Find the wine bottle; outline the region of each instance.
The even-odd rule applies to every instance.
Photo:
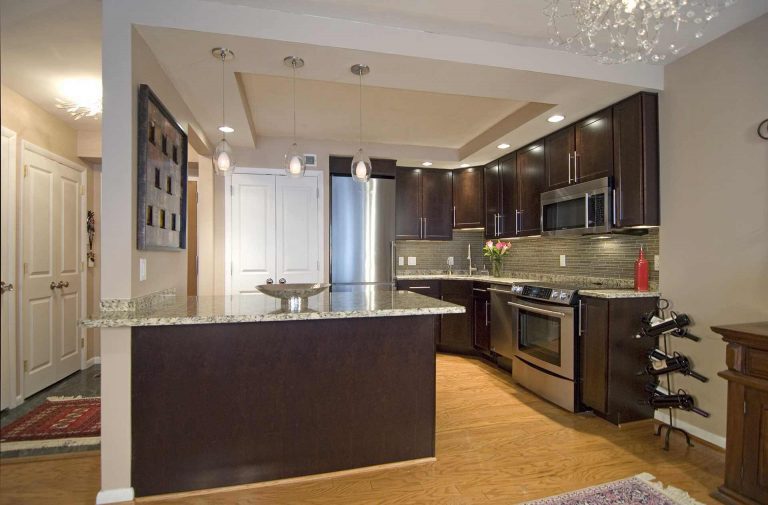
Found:
[[[670,356],[655,348],[649,355],[651,362],[645,367],[645,372],[651,375],[656,376],[676,372],[692,377],[702,382],[708,382],[708,378],[692,370],[689,359],[685,356],[677,352]]]
[[[696,407],[694,398],[681,389],[675,394],[668,394],[660,392],[656,389],[656,385],[650,384],[646,388],[651,394],[650,398],[645,403],[650,405],[655,409],[675,408],[681,410],[693,412],[704,417],[710,417],[709,413]]]
[[[673,312],[671,317],[663,320],[654,316],[649,319],[643,318],[641,331],[635,338],[648,337],[657,337],[665,333],[676,331],[683,334],[677,334],[674,336],[685,336],[685,334],[679,331],[683,329],[691,323],[690,318],[685,314],[677,314]]]

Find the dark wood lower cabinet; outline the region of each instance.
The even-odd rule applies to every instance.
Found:
[[[132,427],[132,485],[138,497],[274,480],[430,457],[435,456],[435,348],[432,332],[437,316],[421,316],[144,327],[132,328],[131,373],[132,414],[128,420]]]
[[[642,316],[656,308],[657,297],[612,299],[581,297],[581,373],[582,377],[581,394],[582,403],[614,424],[652,418],[653,410],[650,406],[640,404],[647,396],[644,387],[649,380],[649,376],[637,374],[647,366],[649,352],[658,344],[655,338],[634,339],[640,328]]]
[[[727,370],[718,374],[728,381],[728,396],[725,482],[713,496],[728,504],[752,505],[768,503],[768,322],[755,323],[713,327],[713,331],[722,335],[727,344],[726,357]]]
[[[420,294],[434,298],[441,299],[441,280],[436,280],[429,279],[425,280],[399,280],[395,283],[398,290],[405,290]],[[441,329],[441,318],[437,317],[435,320],[434,336],[436,345],[439,344]]]
[[[480,352],[490,356],[490,293],[486,290],[491,286],[486,283],[475,282],[473,286],[473,311],[472,315],[473,323],[473,340],[474,348]]]
[[[442,300],[464,306],[466,311],[462,314],[448,314],[441,316],[441,330],[438,348],[443,351],[462,353],[474,353],[472,334],[473,327],[472,316],[473,301],[472,292],[473,282],[461,280],[459,281],[443,280],[441,286]]]

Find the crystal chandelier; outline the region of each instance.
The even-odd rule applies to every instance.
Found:
[[[591,56],[601,63],[607,64],[636,62],[663,63],[669,56],[678,54],[692,38],[697,39],[702,37],[707,24],[718,15],[721,10],[735,3],[738,0],[551,0],[544,12],[548,19],[548,29],[551,45],[574,52]]]

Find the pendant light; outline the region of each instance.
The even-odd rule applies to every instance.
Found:
[[[218,128],[222,133],[222,137],[214,152],[213,161],[216,174],[221,176],[225,176],[233,172],[235,168],[235,164],[232,155],[232,149],[226,139],[226,133],[234,130],[226,124],[225,115],[224,66],[226,61],[234,58],[234,53],[226,48],[221,47],[212,49],[211,53],[215,58],[220,60],[222,64],[222,88],[222,125]]]
[[[296,141],[296,69],[304,67],[304,61],[301,57],[289,56],[283,59],[285,65],[291,67],[293,74],[292,78],[293,110],[293,142],[289,150],[285,155],[284,164],[284,168],[288,176],[296,178],[303,176],[306,168],[305,159],[299,152]]]
[[[356,64],[351,67],[351,72],[359,77],[359,148],[352,161],[351,166],[351,173],[352,177],[356,182],[365,183],[370,179],[372,172],[372,165],[370,160],[362,148],[362,76],[368,74],[370,70],[369,66],[362,64]]]

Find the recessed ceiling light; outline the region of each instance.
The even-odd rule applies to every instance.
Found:
[[[427,167],[432,166],[433,163],[429,161],[424,161],[423,163],[422,161],[422,166],[423,166]]]
[[[510,147],[510,145],[506,143],[502,143],[497,146],[498,149],[506,149]]]
[[[565,116],[560,114],[555,114],[547,118],[547,121],[552,123],[556,123],[561,121],[565,119]]]
[[[230,133],[234,132],[234,129],[232,127],[224,125],[219,127],[218,130],[224,133]]]
[[[460,168],[468,168],[470,165],[466,163],[462,163],[460,166]]]

